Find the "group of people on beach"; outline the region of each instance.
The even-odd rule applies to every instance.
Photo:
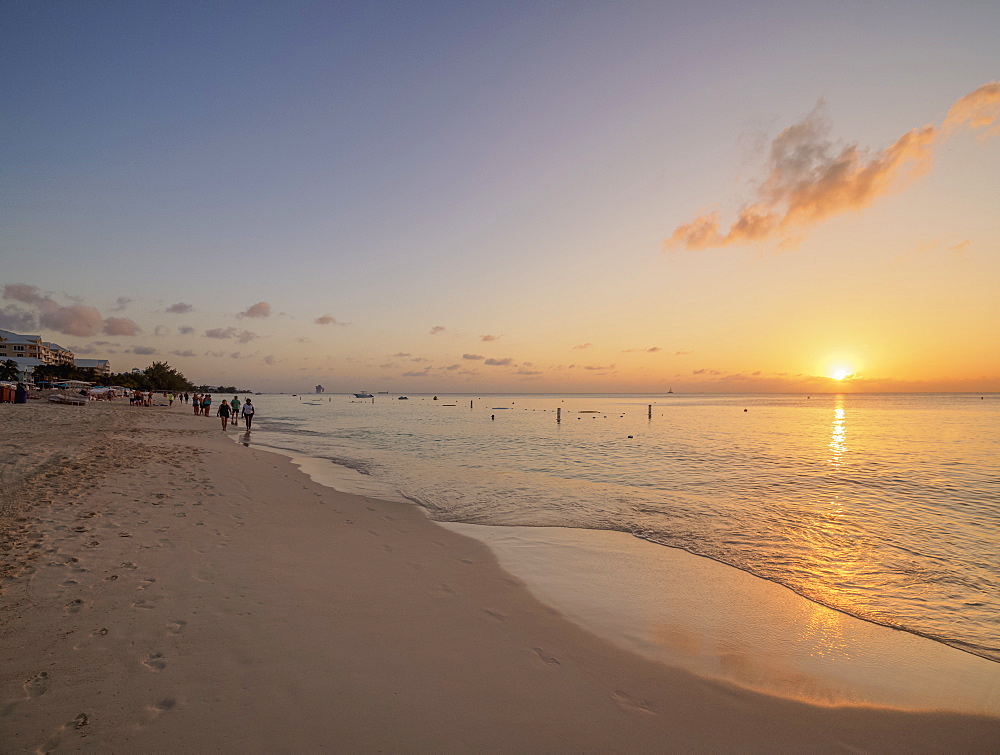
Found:
[[[242,416],[247,432],[251,431],[255,409],[249,397],[242,405],[236,395],[230,401],[222,400],[219,405],[216,415],[221,418],[222,429],[226,430],[231,418],[233,427],[237,426],[238,417]],[[207,393],[203,394],[197,393],[191,396],[194,415],[208,416],[212,405],[212,395]]]

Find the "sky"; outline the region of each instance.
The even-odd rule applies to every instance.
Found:
[[[109,359],[116,372],[164,360],[195,382],[282,392],[350,392],[645,392],[1000,391],[1000,3],[976,0],[625,2],[560,1],[94,2],[3,2],[0,17],[0,328],[42,336],[84,357]]]

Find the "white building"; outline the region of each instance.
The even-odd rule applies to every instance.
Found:
[[[22,335],[0,329],[0,360],[25,358],[38,360],[44,364],[42,343],[40,335]]]

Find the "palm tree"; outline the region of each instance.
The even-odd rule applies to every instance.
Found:
[[[10,381],[14,381],[18,380],[19,374],[18,364],[15,361],[8,359],[0,363],[0,380]]]

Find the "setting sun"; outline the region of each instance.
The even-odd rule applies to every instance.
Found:
[[[833,370],[830,376],[832,378],[835,380],[841,381],[847,378],[852,374],[850,370],[845,368],[838,368]]]

